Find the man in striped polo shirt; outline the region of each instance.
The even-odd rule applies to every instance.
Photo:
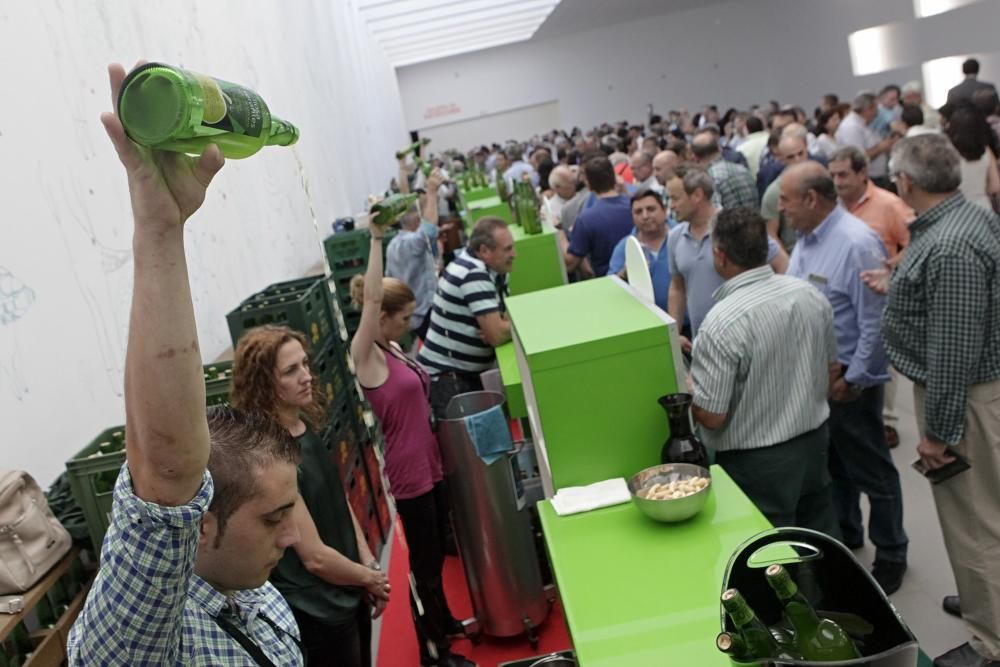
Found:
[[[774,526],[804,526],[839,538],[827,464],[829,441],[827,396],[838,354],[831,307],[824,297],[803,280],[776,274],[767,263],[768,242],[766,223],[756,211],[742,207],[720,211],[712,234],[714,266],[725,282],[714,292],[716,303],[705,318],[693,346],[691,374],[694,388],[693,417],[703,426],[702,437],[717,453],[717,461]]]
[[[446,268],[438,282],[430,317],[430,328],[416,360],[428,370],[432,378],[430,400],[435,417],[442,419],[448,403],[454,395],[482,389],[479,374],[493,366],[495,359],[494,348],[511,340],[511,329],[504,302],[507,289],[506,277],[516,256],[513,237],[505,222],[496,217],[485,217],[475,225],[468,244]]]

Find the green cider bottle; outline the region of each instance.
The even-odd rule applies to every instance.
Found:
[[[210,144],[217,144],[226,158],[244,158],[253,155],[266,145],[289,146],[299,139],[299,131],[295,126],[272,115],[263,99],[254,91],[245,87],[183,69],[158,63],[149,63],[132,70],[123,82],[117,103],[119,117],[129,137],[136,143],[156,149],[198,155]]]
[[[424,146],[428,145],[432,141],[428,138],[423,138],[400,150],[396,151],[395,156],[397,159],[401,159],[412,153],[413,154]]]
[[[738,631],[739,645],[739,658],[745,660],[767,660],[775,657],[779,651],[778,645],[767,626],[761,621],[737,589],[732,588],[725,591],[720,598],[723,606]],[[725,650],[719,645],[717,639],[717,645],[721,650]]]
[[[416,193],[405,194],[395,193],[372,205],[370,212],[370,223],[379,226],[387,226],[392,224],[407,212],[410,208],[418,199],[419,195]]]
[[[861,656],[853,641],[840,625],[830,619],[820,618],[812,606],[798,588],[788,571],[780,564],[773,564],[766,569],[765,576],[783,605],[785,615],[794,632],[795,647],[805,660],[822,661],[832,661],[856,659]]]

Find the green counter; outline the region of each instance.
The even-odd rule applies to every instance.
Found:
[[[571,637],[581,667],[730,666],[729,659],[715,648],[714,640],[719,631],[721,583],[728,559],[740,543],[772,526],[719,466],[712,466],[712,492],[702,512],[689,521],[676,524],[660,524],[643,515],[632,503],[565,517],[556,516],[549,500],[539,503],[541,522]]]
[[[556,230],[543,222],[543,232],[529,236],[519,225],[510,225],[510,230],[514,238],[517,256],[508,280],[510,296],[514,296],[567,284],[567,279],[564,262],[560,254]]]
[[[512,223],[512,214],[509,206],[504,202],[494,193],[492,197],[488,197],[469,202],[466,207],[468,224],[473,225],[481,219],[488,216],[497,217],[503,220],[509,225]]]
[[[506,396],[506,401],[509,417],[513,419],[519,419],[528,417],[515,350],[513,343],[508,343],[495,349],[498,367]]]

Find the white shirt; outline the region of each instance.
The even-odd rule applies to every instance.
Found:
[[[862,117],[857,112],[853,111],[841,122],[836,132],[835,139],[840,146],[855,146],[865,151],[877,145],[881,140],[875,132],[867,125]],[[873,178],[881,178],[887,176],[887,155],[883,153],[869,163],[869,175]]]

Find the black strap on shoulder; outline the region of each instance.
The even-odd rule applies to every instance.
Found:
[[[236,617],[227,606],[214,619],[221,629],[231,636],[235,641],[241,645],[260,667],[276,667],[260,647],[239,628],[234,621]],[[262,614],[260,618],[269,624],[279,635],[284,632]]]

